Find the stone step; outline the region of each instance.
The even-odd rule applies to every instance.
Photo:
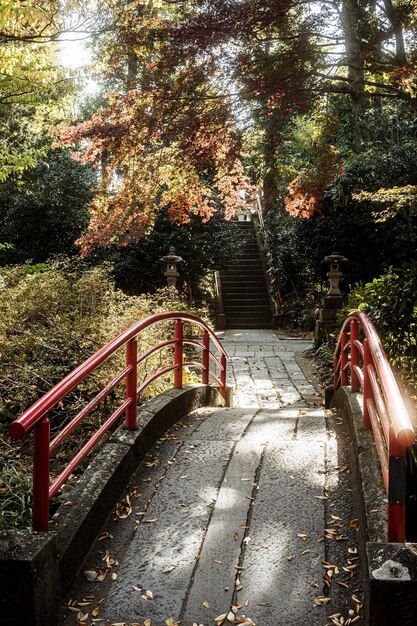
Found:
[[[225,307],[229,310],[257,309],[258,310],[264,309],[271,311],[270,307],[269,302],[267,298],[263,299],[257,298],[248,298],[237,301],[239,300],[234,300],[224,303]]]
[[[243,294],[235,292],[230,293],[230,292],[223,293],[223,299],[225,303],[233,304],[237,302],[247,303],[248,302],[258,302],[260,301],[265,302],[269,302],[268,295],[266,291],[255,293],[249,291]]]
[[[242,329],[268,329],[272,328],[272,322],[249,322],[244,321],[240,322],[227,322],[227,328],[235,330]]]

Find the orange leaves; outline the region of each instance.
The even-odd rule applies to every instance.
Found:
[[[288,186],[288,195],[285,199],[285,207],[288,213],[296,217],[305,218],[310,218],[313,214],[317,213],[321,214],[321,208],[324,192],[335,179],[342,171],[339,152],[335,147],[329,144],[320,144],[317,148],[316,162],[314,167],[311,167],[308,171],[294,179]]]
[[[90,253],[95,246],[124,245],[139,240],[152,229],[156,213],[161,209],[167,209],[173,223],[180,225],[190,222],[190,215],[197,215],[206,223],[212,216],[220,199],[227,218],[232,217],[238,208],[246,204],[241,191],[250,191],[238,154],[238,145],[231,116],[226,106],[215,99],[202,99],[196,107],[189,105],[197,88],[194,80],[202,82],[200,87],[204,92],[206,76],[197,65],[194,78],[191,69],[177,82],[171,82],[164,88],[131,89],[125,93],[115,92],[106,95],[106,105],[95,112],[89,120],[72,127],[60,127],[53,130],[58,136],[61,144],[74,145],[81,142],[82,151],[73,156],[83,162],[91,162],[99,171],[101,183],[91,204],[89,231],[78,240],[83,255]],[[162,70],[156,61],[148,65],[147,71],[157,73]]]

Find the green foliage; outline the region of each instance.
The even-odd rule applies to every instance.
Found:
[[[356,285],[349,294],[347,306],[341,313],[341,318],[353,310],[360,309],[370,317],[383,336],[385,349],[392,364],[406,372],[407,376],[417,387],[417,262],[405,265],[400,269],[390,268],[387,273],[363,285]]]
[[[0,423],[5,425],[20,413],[70,371],[108,341],[131,324],[155,312],[171,308],[175,310],[187,308],[186,303],[180,300],[176,293],[163,288],[151,296],[130,297],[115,289],[109,266],[89,267],[75,260],[64,259],[53,263],[43,272],[44,267],[19,266],[4,269],[1,274],[4,282],[0,297],[0,307],[3,313],[0,323],[0,348],[1,358],[0,381]],[[84,399],[107,380],[107,376],[124,361],[120,354],[115,363],[100,369],[82,391]],[[166,330],[162,324],[149,335],[149,341],[164,337]],[[71,412],[71,406],[75,411],[82,399],[76,396],[66,404],[66,413]],[[146,334],[143,340],[145,345],[148,340]]]
[[[2,312],[0,323],[0,432],[5,433],[10,423],[43,394],[78,365],[126,328],[147,316],[160,311],[190,309],[175,290],[161,289],[150,295],[128,296],[115,288],[109,264],[92,268],[77,259],[62,259],[49,264],[27,265],[4,268],[0,274],[0,308]],[[3,463],[0,467],[0,528],[28,525],[30,480],[26,476],[26,467],[16,467],[16,448],[11,455],[5,447]],[[67,422],[112,379],[125,367],[125,353],[122,349],[83,382],[50,412],[52,430]],[[91,431],[123,401],[123,384],[83,422],[60,451],[64,456],[79,445],[85,436],[91,436]],[[139,335],[139,353],[162,341],[173,337],[173,323],[161,323],[145,331]],[[139,383],[156,371],[172,363],[172,349],[166,347],[160,354],[153,356],[140,366],[138,374]],[[143,400],[172,386],[172,375],[167,375],[154,382],[142,395]],[[51,459],[52,474],[55,470],[59,457]],[[185,331],[193,333],[195,329],[187,325]],[[191,310],[198,315],[205,315],[201,311]],[[22,457],[28,452],[23,447]]]
[[[412,138],[413,118],[401,122],[404,141],[387,142],[385,137],[391,137],[395,129],[396,117],[384,121],[385,127],[380,121],[381,140],[358,156],[349,151],[348,143],[342,132],[343,124],[333,125],[334,139],[339,139],[345,158],[344,171],[325,193],[321,216],[316,215],[307,220],[288,216],[282,211],[268,214],[266,219],[267,237],[282,294],[285,299],[296,291],[301,299],[309,289],[326,281],[327,264],[323,263],[324,257],[333,251],[338,251],[348,258],[348,262],[342,269],[346,275],[341,287],[346,291],[348,286],[360,282],[368,282],[389,268],[416,259],[417,215],[411,206],[403,207],[399,210],[390,210],[389,220],[381,220],[381,212],[376,210],[374,195],[378,195],[381,188],[389,190],[395,186],[413,190],[417,182],[415,164],[417,157],[417,142]],[[289,142],[286,159],[300,168],[306,160],[311,158],[311,147],[297,126],[293,138]],[[307,128],[312,129],[311,123]]]
[[[77,251],[73,243],[87,227],[89,217],[87,208],[95,182],[95,176],[91,169],[74,161],[67,152],[60,150],[52,150],[37,166],[25,172],[18,184],[11,186],[7,194],[0,202],[2,206],[0,221],[0,240],[10,242],[13,246],[12,250],[4,251],[0,257],[3,263],[18,263],[30,259],[36,262],[44,261],[53,254],[61,253],[66,254]]]

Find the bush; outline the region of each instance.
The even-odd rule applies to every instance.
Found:
[[[20,181],[10,186],[5,196],[0,197],[0,240],[12,244],[11,248],[1,251],[0,260],[4,263],[21,263],[29,259],[35,262],[44,262],[53,254],[72,254],[78,251],[74,243],[87,227],[89,218],[87,207],[95,184],[95,175],[89,167],[83,166],[72,159],[68,153],[62,150],[53,150],[48,153],[47,157],[25,173]]]
[[[184,310],[188,308],[175,291],[164,288],[151,295],[128,296],[115,288],[109,265],[90,267],[75,259],[62,259],[47,266],[19,266],[3,269],[0,275],[4,280],[0,289],[0,361],[0,432],[5,431],[13,420],[68,373],[106,343],[132,324],[158,311],[173,310]],[[125,351],[121,349],[74,390],[50,414],[52,431],[55,431],[75,415],[93,397],[125,367]],[[15,450],[10,451],[6,444],[3,449],[3,467],[0,474],[0,511],[5,525],[25,524],[27,515],[22,512],[31,506],[27,499],[25,470],[15,469]],[[86,436],[91,436],[91,431],[123,401],[124,389],[122,385],[81,424],[52,461],[51,468],[53,474],[58,472],[63,459],[72,457]],[[173,322],[158,324],[139,335],[139,353],[173,336]],[[172,348],[166,348],[160,355],[151,357],[139,370],[139,383],[155,370],[172,363]],[[172,374],[155,381],[143,394],[142,400],[172,386]],[[24,444],[20,451],[24,460],[27,451]]]
[[[370,317],[381,334],[388,357],[393,365],[400,369],[407,378],[411,382],[417,387],[417,263],[406,264],[402,269],[391,269],[385,274],[364,285],[356,285],[349,294],[347,306],[341,313],[341,320],[351,311],[360,309]]]

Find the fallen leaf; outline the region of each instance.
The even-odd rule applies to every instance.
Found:
[[[117,574],[113,572],[111,575],[111,579],[114,580],[118,579],[117,578]]]
[[[97,617],[99,613],[100,609],[100,607],[97,607],[91,611],[91,615],[94,617]]]
[[[358,525],[359,521],[358,519],[351,519],[349,522],[349,527],[352,528],[356,527]]]
[[[314,605],[319,606],[321,606],[327,604],[330,600],[330,598],[325,596],[316,596],[314,599]]]
[[[234,535],[234,539],[236,542],[239,538],[239,535],[235,530]]]
[[[126,498],[119,500],[121,501],[116,502],[115,513],[118,519],[125,519],[131,515],[132,511],[132,507],[130,501],[129,496],[126,496]]]
[[[134,588],[132,589],[138,592],[142,592],[142,589],[140,587],[133,585],[132,587]]]
[[[146,592],[145,590],[145,594],[142,595],[142,599],[143,598],[147,600],[153,600],[154,598],[152,591],[147,590]]]
[[[301,541],[307,541],[309,538],[309,536],[305,534],[297,534],[297,536],[301,539],[303,540]]]
[[[268,602],[260,602],[258,603],[257,604],[257,605],[262,606],[270,606],[272,605]]]
[[[99,534],[98,541],[102,541],[106,539],[110,539],[114,537],[108,532],[103,532]]]
[[[163,573],[168,573],[174,570],[176,566],[174,565],[165,565],[162,570]]]
[[[76,505],[77,503],[73,501],[68,501],[64,503],[63,506],[67,506],[71,507]]]
[[[97,579],[97,572],[93,570],[88,570],[84,571],[84,575],[88,581],[93,581]]]
[[[244,538],[243,543],[247,545],[251,540],[252,539],[248,536]]]
[[[144,626],[151,626],[152,622],[151,619],[146,619],[144,622]]]
[[[142,523],[145,524],[155,523],[160,518],[152,518],[154,519],[143,520]]]
[[[231,610],[227,615],[227,621],[234,623],[235,621],[235,616],[233,612]]]
[[[209,603],[208,601],[204,601],[202,604],[204,607],[208,609],[209,607]]]
[[[217,617],[216,617],[214,621],[219,625],[223,623],[227,616],[227,613],[223,613],[225,614],[222,614]]]
[[[287,555],[287,560],[290,561],[295,559],[296,558],[295,555],[289,555],[288,557]]]

